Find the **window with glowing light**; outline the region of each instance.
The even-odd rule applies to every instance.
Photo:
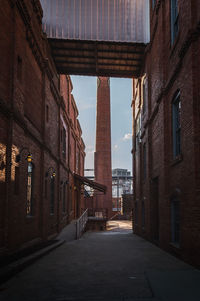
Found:
[[[29,162],[28,163],[28,168],[27,185],[27,195],[26,212],[27,216],[32,216],[33,214],[33,169],[34,171],[33,163]]]

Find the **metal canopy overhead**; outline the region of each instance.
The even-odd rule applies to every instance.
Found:
[[[145,46],[149,41],[149,0],[51,0],[41,0],[44,15],[43,20],[43,29],[46,33],[51,46],[53,58],[54,58],[58,73],[65,74],[90,75],[101,76],[128,77],[139,76],[144,56]]]
[[[55,39],[48,39],[52,50],[52,54],[56,65],[58,73],[63,74],[82,75],[124,77],[137,77],[139,76],[145,49],[145,44],[139,44],[106,42],[69,40]]]
[[[89,186],[99,191],[104,192],[105,195],[107,188],[105,185],[104,185],[94,181],[90,180],[87,178],[79,175],[75,173],[74,174],[75,179],[82,183],[83,184],[87,186]]]

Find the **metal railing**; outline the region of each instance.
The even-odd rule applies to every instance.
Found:
[[[84,231],[88,220],[88,210],[87,208],[77,221],[76,224],[76,239],[79,239]]]
[[[101,219],[108,219],[108,209],[106,208],[89,208],[88,211],[88,215],[89,217],[93,217]]]

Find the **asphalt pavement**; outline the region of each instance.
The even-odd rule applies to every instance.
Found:
[[[38,260],[16,275],[11,279],[0,286],[0,301],[16,301],[20,300],[31,301],[36,300],[47,301],[123,301],[200,301],[200,271],[181,261],[150,243],[132,233],[131,227],[131,223],[127,221],[113,221],[109,223],[107,231],[95,232],[88,232],[83,235],[81,239],[66,242]]]

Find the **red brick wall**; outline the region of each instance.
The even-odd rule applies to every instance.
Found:
[[[0,213],[0,253],[9,252],[55,236],[70,220],[76,218],[80,213],[72,210],[74,179],[73,173],[74,165],[69,167],[69,162],[75,162],[76,146],[77,142],[84,159],[84,147],[80,134],[74,130],[75,118],[70,115],[72,105],[71,99],[72,84],[69,76],[58,76],[50,54],[48,42],[42,32],[41,15],[41,9],[39,1],[24,1],[15,3],[9,0],[4,0],[0,9],[0,29],[1,33],[0,58],[1,67],[0,82],[0,162],[4,161],[7,167],[0,170]],[[28,163],[26,158],[29,152],[32,156],[32,162],[34,166],[33,212],[31,216],[26,216]],[[64,125],[68,130],[70,135],[74,135],[74,144],[70,145],[70,139],[67,140],[66,149],[66,160],[62,159],[61,129]],[[55,172],[54,213],[50,213],[50,182],[53,172]],[[67,210],[63,210],[63,185],[66,186],[65,206]],[[21,161],[16,163],[16,157],[20,153]],[[80,173],[83,173],[84,164],[82,159]],[[79,184],[77,188],[79,193],[81,188]],[[20,170],[17,177],[16,170]],[[72,148],[69,156],[69,147]],[[77,204],[81,199],[80,195],[80,200],[76,199]],[[74,102],[73,106],[77,108]]]
[[[200,94],[199,81],[199,50],[200,46],[198,25],[200,20],[199,7],[199,1],[179,1],[179,33],[173,45],[171,45],[170,18],[170,1],[158,1],[155,9],[151,14],[151,41],[147,48],[147,52],[143,72],[148,77],[148,108],[146,115],[142,117],[141,140],[139,154],[135,155],[135,145],[133,153],[135,162],[134,167],[135,186],[134,205],[137,200],[138,214],[138,224],[134,226],[134,231],[153,241],[156,215],[155,194],[153,190],[153,183],[158,177],[158,200],[159,230],[159,246],[196,265],[200,265],[198,253],[200,246],[200,215],[199,190],[200,186],[199,167],[200,148],[199,123],[199,98]],[[181,155],[177,160],[173,160],[172,145],[172,100],[178,88],[180,90],[181,108]],[[180,201],[180,243],[178,247],[171,244],[171,200],[176,197]],[[142,174],[143,158],[142,147],[145,142],[147,146],[147,177],[145,181]],[[133,106],[134,118],[136,120],[138,105],[134,96]],[[143,116],[143,98],[141,94],[139,109]],[[134,94],[136,93],[137,81],[135,81],[135,89]],[[144,213],[145,219],[145,225],[142,223]],[[134,123],[134,134],[136,125]],[[145,209],[142,214],[143,205]]]
[[[10,83],[11,85],[11,75],[12,77],[11,70],[13,46],[13,26],[12,21],[13,15],[13,11],[9,2],[10,1],[3,1],[3,2],[0,9],[0,15],[2,16],[0,19],[0,31],[1,37],[0,58],[0,64],[1,68],[0,77],[0,99],[4,99],[5,102],[9,102],[10,98],[11,88]]]

